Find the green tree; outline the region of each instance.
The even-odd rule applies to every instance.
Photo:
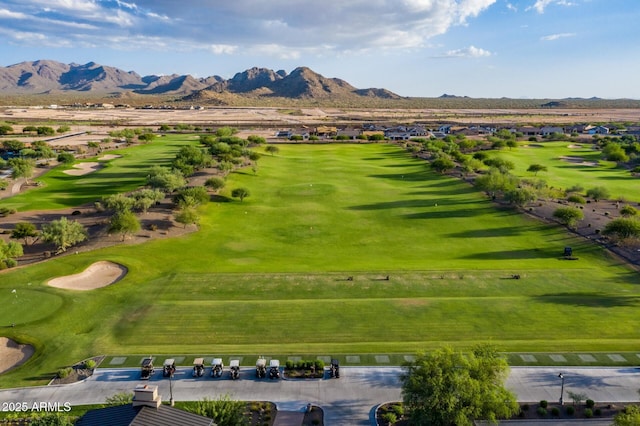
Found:
[[[475,186],[486,192],[491,196],[494,197],[499,193],[503,193],[515,189],[519,180],[514,176],[507,173],[503,173],[499,170],[495,168],[491,168],[488,173],[482,175],[477,177],[474,183]]]
[[[220,128],[216,130],[215,134],[218,138],[227,137],[235,135],[238,131],[236,128],[235,128],[227,126]]]
[[[61,134],[69,132],[71,130],[70,126],[66,125],[62,125],[58,127],[57,132],[57,133]]]
[[[58,154],[57,159],[58,162],[66,164],[71,164],[76,161],[75,160],[75,156],[70,153],[65,152]]]
[[[266,143],[266,139],[263,137],[256,135],[249,135],[247,138],[247,140],[250,144],[255,145],[261,145]]]
[[[164,191],[170,193],[185,186],[187,182],[182,173],[179,171],[160,166],[153,166],[150,170],[147,176],[147,184],[153,188],[156,188]]]
[[[11,176],[13,179],[24,178],[27,183],[33,175],[35,166],[35,160],[31,159],[13,158],[8,161],[8,164],[12,170]]]
[[[217,177],[211,177],[205,182],[205,186],[215,191],[217,191],[225,187],[225,181],[223,178]]]
[[[607,236],[611,236],[617,239],[622,240],[633,238],[640,238],[640,221],[634,218],[618,218],[606,224],[602,234]]]
[[[103,197],[103,204],[109,209],[114,211],[118,213],[129,211],[134,207],[135,201],[134,199],[127,196],[126,194],[121,193]]]
[[[126,210],[128,211],[120,211],[113,215],[110,220],[109,229],[109,233],[116,233],[121,234],[122,240],[123,242],[128,234],[133,234],[139,231],[141,227],[140,222],[136,215],[132,211]]]
[[[188,206],[194,207],[206,203],[211,199],[205,188],[201,186],[197,186],[199,187],[194,187],[182,189],[176,195],[173,200],[175,204],[182,208]]]
[[[197,226],[199,222],[200,218],[195,208],[193,207],[185,207],[176,212],[174,216],[176,222],[183,224],[185,228],[189,225],[193,224]]]
[[[7,151],[18,152],[23,149],[25,148],[25,144],[23,142],[16,140],[4,140],[2,143],[3,149]]]
[[[265,149],[266,152],[271,154],[272,156],[276,154],[280,151],[278,147],[274,145],[268,145]]]
[[[43,241],[55,244],[57,248],[57,253],[65,252],[67,249],[87,239],[87,233],[83,226],[78,221],[68,221],[66,217],[62,217],[61,219],[52,221],[42,226],[41,237]]]
[[[22,132],[25,133],[36,133],[37,131],[37,127],[32,125],[28,125],[28,126],[23,127]]]
[[[602,151],[603,155],[608,161],[621,162],[625,162],[629,161],[629,157],[626,153],[623,147],[619,144],[614,142],[610,142],[604,147]]]
[[[17,264],[15,258],[19,257],[23,255],[23,249],[22,245],[14,241],[5,242],[4,240],[0,239],[0,269],[4,269],[10,267],[16,266]]]
[[[240,188],[236,188],[232,190],[231,194],[233,198],[239,198],[242,203],[244,199],[245,198],[251,195],[248,189],[241,187]]]
[[[553,213],[553,217],[557,218],[560,222],[564,224],[570,228],[575,228],[575,227],[579,221],[583,220],[584,216],[583,211],[579,209],[572,207],[561,207],[556,209]]]
[[[500,356],[495,348],[489,345],[481,345],[474,348],[472,353],[466,355],[455,351],[449,347],[438,349],[428,354],[419,354],[415,361],[405,365],[401,378],[403,402],[413,424],[443,426],[462,425],[472,425],[474,420],[481,419],[496,423],[496,419],[512,417],[519,409],[515,396],[503,386],[508,373],[508,366],[506,360]]]
[[[13,133],[14,129],[9,125],[4,124],[0,125],[0,135],[6,135],[10,133]]]
[[[442,156],[431,162],[431,168],[439,173],[444,173],[455,168],[455,164],[453,160],[447,156]]]
[[[543,165],[539,164],[532,164],[528,167],[527,172],[535,173],[534,174],[536,177],[538,173],[539,172],[545,172],[547,171],[547,167]]]
[[[131,194],[131,196],[134,200],[134,209],[146,213],[150,207],[157,203],[161,201],[165,198],[165,194],[161,191],[157,189],[141,189]]]
[[[635,405],[628,405],[621,411],[616,414],[613,419],[613,426],[635,426],[640,425],[640,407]]]
[[[606,188],[601,186],[597,186],[587,190],[586,195],[596,201],[609,198],[610,194],[609,190]]]
[[[26,245],[31,245],[39,235],[35,225],[31,223],[27,222],[21,222],[16,224],[11,234],[11,238],[23,240]]]
[[[39,126],[36,131],[38,135],[49,136],[55,135],[55,131],[52,127],[46,126]]]
[[[507,148],[508,146],[510,150],[517,147],[518,145],[516,140],[514,139],[510,139],[506,141]]]
[[[514,204],[521,207],[537,199],[537,192],[533,188],[524,186],[526,187],[515,188],[504,193],[504,197],[507,202]]]

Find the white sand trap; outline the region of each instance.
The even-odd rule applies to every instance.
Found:
[[[99,161],[106,161],[122,157],[121,155],[111,154],[107,154],[98,158]]]
[[[583,147],[580,145],[572,144],[567,146],[569,147],[567,148],[572,149],[579,149]]]
[[[585,161],[582,157],[562,156],[561,155],[560,159],[566,162],[567,162],[578,165],[593,167],[597,166],[598,164],[597,162],[587,161]]]
[[[64,172],[65,174],[75,176],[80,176],[88,174],[98,170],[104,166],[97,162],[84,162],[74,165],[72,169],[66,170]]]
[[[30,345],[21,345],[12,340],[5,337],[0,337],[0,374],[20,365],[27,361],[34,353],[34,348]]]
[[[120,280],[126,275],[128,271],[126,267],[116,263],[105,261],[101,261],[92,264],[82,272],[77,274],[60,277],[50,280],[47,284],[53,287],[72,290],[86,291],[104,287],[112,284]]]

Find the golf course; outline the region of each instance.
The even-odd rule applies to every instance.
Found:
[[[344,354],[409,353],[450,345],[463,348],[488,340],[508,352],[634,351],[638,346],[637,310],[640,305],[640,277],[637,272],[599,246],[568,232],[564,227],[535,220],[510,207],[500,207],[464,180],[432,172],[427,163],[394,144],[283,144],[275,154],[263,153],[256,168],[238,169],[228,175],[224,189],[200,210],[199,230],[178,237],[67,255],[0,273],[0,335],[35,346],[35,354],[26,364],[3,375],[1,387],[40,384],[49,380],[56,370],[96,355],[228,354]],[[45,185],[15,197],[0,201],[0,205],[22,210],[70,207],[143,186],[147,168],[155,164],[168,164],[179,147],[199,142],[191,135],[169,135],[148,144],[115,151],[120,156],[90,175],[71,177],[56,168],[41,178]],[[92,263],[108,261],[127,267],[127,275],[113,285],[85,292],[49,287],[48,280],[81,272]],[[570,163],[559,163],[543,176],[561,187],[579,183],[589,166],[572,168]],[[522,148],[504,152],[522,171],[529,164],[543,160],[526,158],[527,152],[543,155],[548,148]],[[632,193],[635,181],[619,179],[612,193]],[[245,187],[251,194],[242,201],[231,197],[232,188]],[[563,260],[563,247],[572,247],[577,260]],[[559,156],[551,145],[549,158]]]

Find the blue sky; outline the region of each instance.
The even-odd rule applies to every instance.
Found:
[[[629,98],[640,99],[640,0],[187,0],[0,0],[0,66],[6,66],[20,62],[47,59],[68,63],[97,62],[142,74],[189,74],[199,77],[219,75],[225,78],[255,66],[290,72],[297,66],[307,66],[325,76],[342,78],[358,88],[383,87],[404,96],[436,97],[444,93],[474,97],[553,98],[576,97]]]

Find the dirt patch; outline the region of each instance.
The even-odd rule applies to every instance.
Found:
[[[19,366],[26,362],[35,352],[34,348],[30,345],[21,345],[11,339],[4,337],[0,337],[0,374]]]
[[[96,171],[103,167],[103,165],[97,162],[85,162],[74,165],[72,169],[66,170],[62,173],[73,176],[82,176]]]
[[[118,281],[124,277],[128,271],[126,267],[116,263],[105,261],[101,261],[92,264],[81,273],[57,278],[50,280],[47,284],[53,287],[72,290],[86,291],[104,287],[112,284]]]

